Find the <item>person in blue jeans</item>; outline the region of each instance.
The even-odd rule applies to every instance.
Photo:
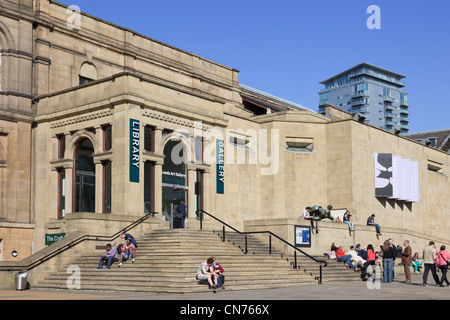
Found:
[[[177,209],[178,211],[181,215],[181,224],[182,228],[185,228],[185,220],[187,216],[185,201],[184,203],[183,199]]]
[[[344,250],[342,246],[339,246],[339,248],[336,252],[336,256],[338,261],[346,263],[345,264],[345,265],[355,270],[356,271],[360,270],[360,269],[354,266],[351,261],[351,255],[346,255]]]
[[[106,268],[109,270],[113,262],[117,262],[118,260],[118,254],[116,248],[112,247],[111,244],[107,244],[106,247],[106,251],[102,256],[100,259],[97,269],[98,270],[102,270],[104,261],[106,261]]]
[[[355,230],[354,227],[353,222],[350,221],[350,217],[352,216],[349,211],[350,210],[346,210],[346,211],[343,216],[343,223],[348,224],[349,229],[350,231],[354,231]]]
[[[381,249],[383,253],[383,282],[387,283],[391,283],[393,281],[394,275],[394,262],[395,252],[389,241],[390,240],[386,240],[381,248]]]
[[[375,214],[372,214],[367,220],[367,225],[370,225],[375,226],[377,235],[382,235],[381,232],[380,227],[379,225],[375,223],[374,218],[375,218]]]

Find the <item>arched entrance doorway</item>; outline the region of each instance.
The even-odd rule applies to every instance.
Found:
[[[181,221],[174,219],[175,213],[183,200],[186,204],[188,186],[187,185],[187,179],[186,152],[181,142],[175,141],[168,141],[164,148],[164,155],[165,157],[162,169],[162,211],[165,219],[171,221],[171,228],[181,228]]]
[[[74,212],[95,212],[95,165],[93,159],[94,149],[90,139],[83,139],[77,144],[75,151],[75,165],[74,206]]]

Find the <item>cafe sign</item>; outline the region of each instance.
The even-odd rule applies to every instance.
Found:
[[[45,245],[50,245],[56,242],[57,242],[62,239],[65,238],[66,234],[64,233],[61,233],[57,234],[45,234]]]

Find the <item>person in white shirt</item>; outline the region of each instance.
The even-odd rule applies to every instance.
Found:
[[[311,219],[312,219],[312,218],[309,213],[311,208],[309,207],[307,207],[303,210],[302,215],[304,219]]]
[[[353,264],[360,268],[363,266],[366,261],[360,256],[358,254],[355,250],[354,246],[352,246],[351,245],[350,250],[347,254],[351,256],[351,261],[355,263]]]

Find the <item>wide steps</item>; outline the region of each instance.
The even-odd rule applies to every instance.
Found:
[[[77,265],[80,269],[81,290],[121,291],[126,292],[159,293],[184,293],[207,292],[209,287],[205,285],[198,285],[195,276],[198,266],[210,256],[215,256],[225,270],[225,286],[227,291],[234,290],[245,290],[288,287],[292,286],[317,284],[319,273],[319,264],[301,255],[297,256],[298,269],[293,268],[293,257],[274,250],[270,256],[268,244],[251,237],[247,238],[248,254],[242,253],[246,242],[241,235],[229,232],[223,243],[220,232],[209,230],[178,230],[156,230],[145,236],[137,239],[138,245],[135,262],[127,261],[123,263],[122,267],[118,269],[118,262],[113,263],[110,270],[96,270],[102,250],[95,254],[90,253],[74,259],[70,265]],[[344,265],[333,261],[328,261],[328,267],[322,268],[323,282],[346,281],[359,279],[359,273],[344,269]],[[61,270],[46,278],[44,282],[37,286],[41,288],[66,289],[68,276],[66,270]],[[324,257],[316,257],[320,260],[325,260]]]

